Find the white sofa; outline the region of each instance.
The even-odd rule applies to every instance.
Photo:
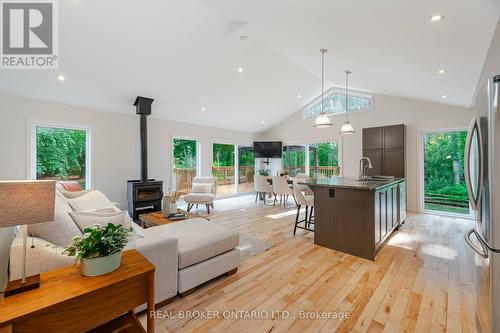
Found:
[[[239,246],[239,233],[223,226],[198,218],[146,229],[141,228],[132,222],[137,235],[127,244],[127,249],[135,248],[155,265],[155,304],[161,303],[169,300],[178,294],[184,293],[214,278],[237,269],[240,261]],[[82,234],[68,213],[75,211],[75,206],[69,205],[73,199],[68,199],[56,190],[55,218],[53,222],[30,226],[29,230],[34,247],[28,247],[28,254],[27,274],[31,275],[73,264],[75,259],[62,254],[64,247],[70,238]],[[10,280],[18,279],[21,274],[22,245],[19,238],[15,238],[11,248],[10,269]],[[113,204],[100,192],[95,190],[102,195],[95,196],[100,200],[91,199],[84,206],[92,205],[97,209]]]

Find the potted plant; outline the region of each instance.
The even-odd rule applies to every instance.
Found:
[[[76,260],[80,260],[82,269],[81,273],[85,276],[96,276],[106,274],[115,270],[120,266],[122,251],[128,242],[127,238],[131,230],[126,228],[121,225],[115,225],[110,223],[105,226],[94,224],[84,229],[84,236],[74,236],[70,243],[66,247],[64,252],[71,256],[75,256]]]
[[[260,176],[269,176],[269,170],[265,169],[260,169],[258,172]]]

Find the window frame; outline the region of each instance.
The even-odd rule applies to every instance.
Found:
[[[32,180],[36,180],[37,152],[37,128],[39,127],[74,130],[82,130],[86,132],[86,148],[85,175],[85,189],[93,188],[93,174],[92,143],[92,138],[93,130],[92,126],[75,124],[54,122],[38,121],[28,120],[29,126],[27,145],[28,143],[27,172],[28,178]]]
[[[200,139],[197,137],[172,134],[170,140],[170,183],[170,191],[173,192],[177,190],[175,185],[174,178],[174,165],[175,161],[174,152],[174,139],[183,140],[196,141],[196,175],[197,177],[201,175],[201,146]]]
[[[361,109],[353,110],[349,110],[350,114],[354,113],[367,112],[372,111],[374,107],[374,94],[368,92],[356,90],[349,90],[349,96],[354,96],[368,98],[369,100],[369,107]],[[307,117],[306,114],[307,111],[321,103],[321,95],[311,101],[301,108],[302,116],[304,120],[310,120],[314,119],[316,115],[315,116]],[[332,87],[324,93],[324,99],[327,99],[333,95],[337,94],[343,96],[345,99],[345,89],[336,87]],[[340,112],[334,113],[327,113],[327,115],[332,117],[336,116],[345,115],[345,109]]]

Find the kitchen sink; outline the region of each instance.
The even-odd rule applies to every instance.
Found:
[[[396,177],[392,176],[379,176],[376,175],[372,176],[367,176],[363,178],[358,178],[358,181],[377,181],[392,180]]]

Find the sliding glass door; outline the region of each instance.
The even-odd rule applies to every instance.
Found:
[[[232,144],[226,144],[214,143],[212,147],[212,155],[213,159],[212,166],[212,175],[217,178],[217,196],[221,197],[235,194],[237,190],[236,186],[235,177],[236,157],[235,159],[236,145]]]
[[[283,147],[282,162],[283,169],[287,171],[291,177],[295,176],[299,173],[306,173],[306,145],[289,145]]]
[[[188,139],[183,139],[173,138],[173,191],[180,195],[185,195],[191,191],[193,178],[197,175],[198,163],[198,144],[196,140]]]
[[[254,152],[252,146],[238,146],[238,166],[239,178],[238,185],[237,189],[238,193],[248,193],[254,191],[254,185],[255,163]]]
[[[423,138],[423,163],[424,187],[423,196],[424,210],[432,212],[467,215],[471,214],[464,174],[464,154],[467,131],[463,130],[455,131],[441,131],[424,133]]]
[[[337,142],[323,142],[325,143],[309,144],[309,173],[310,177],[317,178],[330,178],[334,176],[338,176],[340,173],[338,154],[339,151]]]

